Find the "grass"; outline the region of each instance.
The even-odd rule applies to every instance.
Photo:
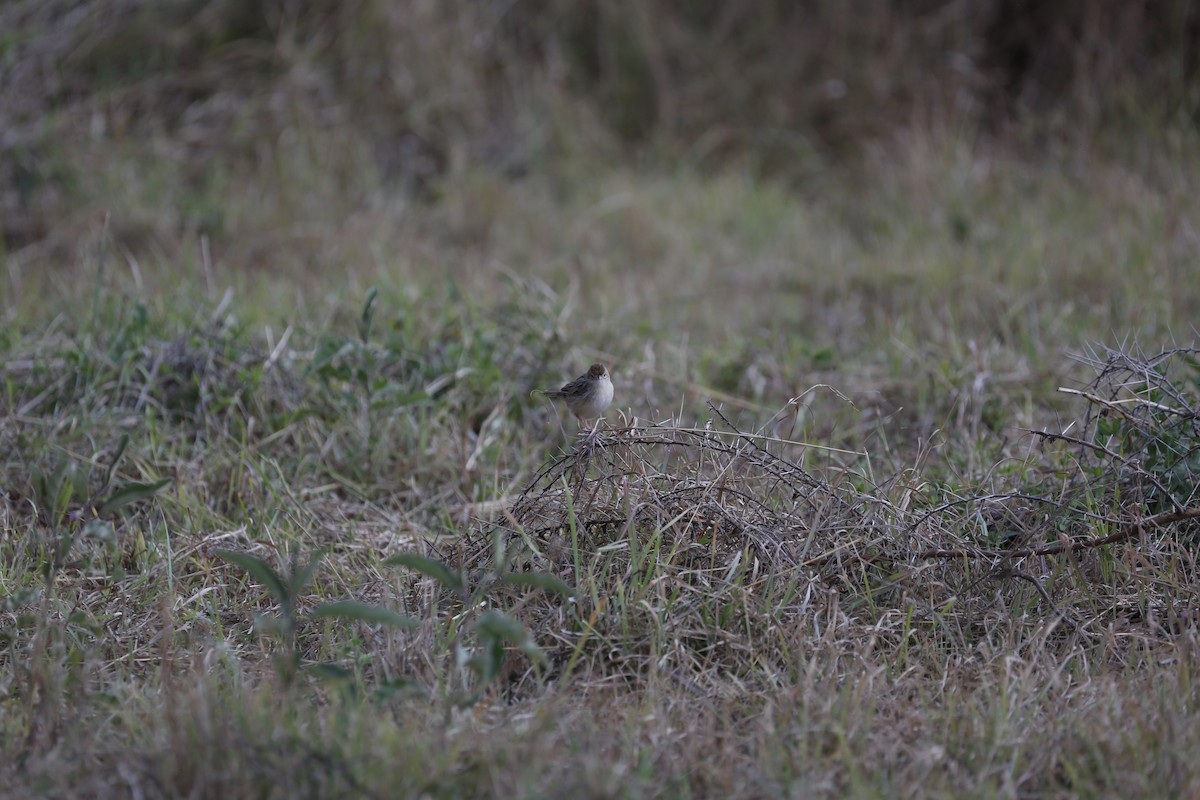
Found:
[[[599,113],[554,80],[474,34],[482,11],[415,10],[420,35],[383,95],[365,70],[390,34],[415,39],[387,4],[328,4],[327,15],[263,20],[220,3],[171,48],[145,51],[166,66],[113,61],[169,22],[152,14],[135,25],[79,25],[44,46],[69,81],[19,165],[34,190],[6,230],[0,314],[0,796],[353,797],[1190,796],[1198,793],[1196,660],[1197,310],[1198,141],[1186,125],[1109,135],[1006,140],[969,125],[892,125],[844,162],[797,134],[754,150],[755,121],[712,144],[673,140],[716,100],[737,105],[737,82],[685,83],[676,52],[656,53],[637,35],[590,65],[597,97],[633,92],[643,100]],[[560,384],[597,359],[610,364],[618,392],[605,429],[588,440],[530,390]],[[621,113],[675,130],[631,149],[594,122]],[[827,119],[826,130],[880,129],[886,111],[859,106]],[[838,16],[849,53],[887,35]],[[663,7],[649,13],[676,26],[675,45],[710,29]],[[80,84],[74,60],[113,66],[102,87]],[[11,65],[37,62],[32,32],[13,39]],[[184,103],[158,73],[188,79],[198,96]],[[645,80],[677,93],[656,112]],[[448,74],[442,51],[478,43]],[[493,110],[494,82],[521,90]],[[825,95],[777,109],[792,120]],[[107,128],[74,125],[99,107]],[[851,90],[881,67],[849,75]]]
[[[3,576],[5,784],[17,795],[458,796],[469,794],[624,796],[1187,794],[1194,791],[1194,522],[1137,529],[1105,548],[1086,545],[1173,506],[1194,509],[1194,368],[1186,352],[1157,361],[1125,344],[1121,361],[1068,359],[1121,328],[1151,342],[1180,327],[1196,306],[1189,285],[1171,285],[1172,250],[1141,243],[1161,236],[1172,188],[1139,199],[1135,217],[1111,171],[1083,184],[1026,168],[992,178],[990,193],[953,191],[958,175],[986,172],[959,150],[931,164],[920,150],[852,210],[838,197],[809,200],[737,176],[615,176],[550,208],[537,181],[492,209],[487,240],[435,252],[530,265],[438,280],[410,259],[300,279],[202,264],[171,287],[171,263],[125,263],[103,238],[69,284],[10,268],[5,346]],[[620,393],[608,430],[588,446],[563,437],[552,410],[528,396],[599,356],[613,359]],[[938,233],[938,211],[958,196],[982,232],[965,243]],[[1104,265],[1090,235],[1109,237],[1122,269]],[[1044,427],[1119,453],[1021,433]],[[553,248],[584,243],[574,269],[556,260]],[[1129,392],[1183,416],[1139,404],[1125,421]],[[1054,391],[1091,381],[1091,400]],[[1122,221],[1100,233],[1091,224],[1106,215]]]

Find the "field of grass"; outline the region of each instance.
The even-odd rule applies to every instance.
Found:
[[[0,797],[1186,797],[1200,794],[1200,649],[1200,496],[1200,138],[1192,124],[1096,138],[1006,139],[934,124],[898,127],[845,163],[816,159],[777,179],[746,157],[716,165],[538,125],[522,132],[553,143],[517,174],[460,153],[423,186],[399,189],[379,176],[363,131],[317,105],[280,110],[290,121],[277,139],[204,152],[175,129],[75,135],[64,126],[40,153],[70,180],[71,200],[8,239],[0,296]],[[592,438],[530,390],[562,384],[598,359],[609,364],[617,392],[605,426]]]

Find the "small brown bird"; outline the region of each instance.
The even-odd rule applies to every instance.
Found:
[[[599,418],[611,403],[613,396],[613,386],[607,369],[602,363],[594,363],[589,369],[587,373],[557,390],[548,390],[541,392],[548,398],[563,401],[567,407],[582,423],[587,419]]]

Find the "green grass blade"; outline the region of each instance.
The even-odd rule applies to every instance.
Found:
[[[401,553],[384,560],[384,564],[390,566],[403,566],[435,579],[450,589],[461,590],[465,587],[460,575],[441,562],[412,553]]]
[[[544,573],[512,573],[505,576],[502,582],[509,585],[534,587],[566,597],[572,597],[576,595],[575,588],[555,577]]]
[[[159,492],[171,482],[171,478],[165,478],[152,483],[135,483],[127,484],[116,491],[102,504],[99,510],[100,515],[107,515],[127,504],[151,497]]]
[[[322,604],[314,608],[311,613],[316,618],[336,619],[386,625],[404,630],[412,630],[420,625],[420,620],[400,614],[385,608],[352,600],[342,600]]]
[[[266,588],[276,600],[282,603],[290,599],[287,586],[280,576],[263,560],[249,554],[228,550],[220,549],[213,551],[215,555],[241,568]]]

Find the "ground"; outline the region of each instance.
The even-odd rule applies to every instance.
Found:
[[[645,146],[555,144],[517,171],[453,153],[419,186],[386,179],[363,131],[316,106],[278,138],[203,161],[181,130],[93,133],[57,157],[81,193],[33,240],[9,237],[3,289],[0,539],[0,792],[8,796],[529,797],[1190,796],[1200,792],[1196,536],[1200,210],[1200,141],[1193,126],[1045,141],[913,122],[877,136],[854,159],[809,162],[801,175],[771,176],[748,158],[701,164]],[[530,392],[562,384],[599,360],[609,365],[617,393],[603,429],[580,439],[574,419]]]

